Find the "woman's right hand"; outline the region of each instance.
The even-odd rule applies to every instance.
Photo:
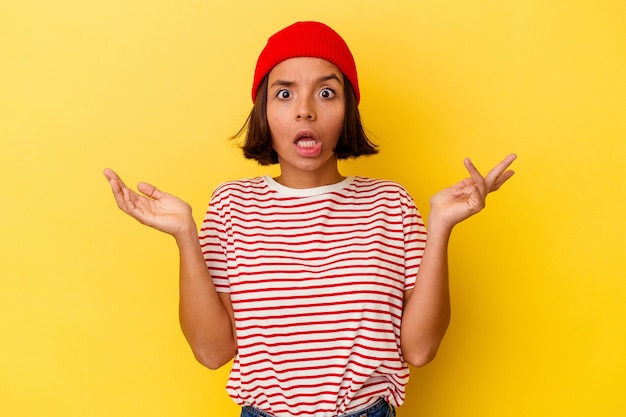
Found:
[[[170,194],[161,191],[149,184],[142,182],[137,187],[141,194],[129,189],[114,171],[108,168],[104,170],[104,174],[111,186],[114,197],[120,209],[143,224],[169,234],[178,239],[190,232],[197,232],[190,205],[176,197]]]

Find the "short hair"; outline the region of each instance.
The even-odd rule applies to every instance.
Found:
[[[267,117],[267,102],[268,80],[269,76],[265,76],[258,89],[255,103],[246,121],[242,127],[231,139],[239,138],[246,132],[245,138],[242,148],[245,158],[255,160],[261,165],[271,165],[279,162],[277,152],[272,148],[271,134]],[[371,155],[379,153],[377,147],[367,136],[363,127],[354,91],[350,82],[344,74],[345,114],[343,128],[334,152],[339,160],[354,158],[364,155]]]

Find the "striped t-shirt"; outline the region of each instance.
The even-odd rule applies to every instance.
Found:
[[[250,405],[275,416],[330,417],[365,407],[382,397],[397,406],[403,403],[409,372],[400,350],[400,331],[404,291],[413,287],[426,240],[425,227],[412,199],[406,190],[395,182],[349,176],[337,184],[307,189],[292,189],[283,186],[268,176],[223,183],[214,192],[199,235],[204,256],[218,292],[230,293],[234,314],[238,348],[227,385],[227,392],[239,405]]]

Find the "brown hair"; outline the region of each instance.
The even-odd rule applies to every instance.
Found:
[[[271,144],[271,135],[267,117],[267,100],[268,76],[265,76],[258,89],[255,103],[246,121],[242,127],[231,139],[239,138],[247,131],[242,148],[244,156],[248,159],[254,159],[261,165],[270,165],[278,163],[278,156]],[[364,155],[370,155],[378,153],[376,146],[367,136],[362,125],[354,90],[348,79],[344,76],[345,113],[343,129],[334,152],[339,159],[355,158]]]

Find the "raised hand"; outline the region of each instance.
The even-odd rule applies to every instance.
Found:
[[[511,154],[498,164],[484,177],[480,173],[467,157],[463,163],[471,176],[458,183],[439,192],[431,198],[431,213],[429,219],[429,225],[437,224],[450,229],[456,224],[481,211],[485,206],[486,199],[488,194],[497,190],[515,173],[507,169],[516,158],[516,154]]]
[[[177,237],[196,229],[189,204],[170,194],[161,191],[149,184],[142,182],[137,187],[141,194],[129,189],[114,171],[108,168],[104,170],[104,174],[111,186],[114,197],[120,209],[143,224]]]

